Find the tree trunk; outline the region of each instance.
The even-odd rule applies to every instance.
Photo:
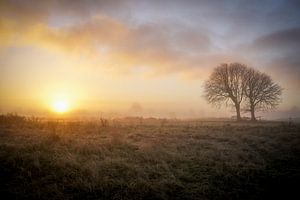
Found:
[[[235,104],[237,116],[235,117],[237,117],[237,121],[241,121],[242,119],[241,120],[240,109],[240,104],[237,103]]]
[[[250,106],[251,116],[251,121],[256,121],[255,113],[255,109],[254,105],[252,105]]]

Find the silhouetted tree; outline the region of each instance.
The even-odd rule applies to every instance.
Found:
[[[279,103],[280,101],[280,97],[282,93],[282,89],[278,84],[274,83],[270,76],[267,75],[251,68],[248,68],[246,75],[246,84],[245,91],[244,93],[247,98],[246,99],[246,105],[251,113],[251,119],[252,121],[256,121],[255,115],[255,111],[262,110],[267,110],[275,108]]]
[[[245,86],[246,81],[245,81],[247,70],[248,69],[245,65],[238,63],[231,63],[229,64],[222,64],[215,68],[209,79],[205,83],[204,87],[205,91],[205,96],[208,102],[215,105],[220,105],[224,102],[226,106],[229,105],[234,105],[236,110],[236,114],[237,120],[241,120],[240,109],[241,103],[245,96],[244,92],[246,85]]]

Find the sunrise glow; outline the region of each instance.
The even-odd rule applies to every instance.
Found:
[[[52,107],[54,112],[62,114],[62,113],[66,113],[69,109],[69,102],[65,100],[57,100],[54,102],[53,103]]]
[[[287,199],[300,196],[296,184],[300,179],[300,6],[299,0],[106,0],[0,0],[0,156],[1,196],[8,196],[12,199],[96,199],[261,199],[276,197]]]
[[[235,115],[235,111],[225,106],[216,109],[204,99],[203,83],[208,79],[214,68],[223,63],[239,62],[267,74],[284,89],[281,102],[274,111],[259,113],[265,119],[279,119],[299,116],[300,112],[300,69],[299,65],[300,43],[300,20],[299,3],[295,1],[277,0],[273,3],[261,1],[246,3],[242,1],[148,1],[144,0],[104,1],[71,1],[67,0],[53,1],[46,0],[42,1],[15,1],[5,0],[0,2],[0,113],[17,113],[27,115],[50,116],[54,113],[60,114],[67,113],[71,116],[92,117],[100,114],[109,117],[132,116],[168,118],[184,118],[231,117]]]

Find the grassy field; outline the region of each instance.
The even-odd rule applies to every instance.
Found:
[[[288,199],[295,195],[299,198],[300,166],[300,125],[277,122],[238,123],[232,122],[186,121],[147,119],[122,119],[110,121],[102,120],[87,121],[43,120],[36,118],[27,118],[11,115],[1,115],[0,120],[0,182],[1,196],[11,199],[264,199],[275,198]]]

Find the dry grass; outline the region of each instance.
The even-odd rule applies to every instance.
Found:
[[[250,123],[216,122],[149,120],[126,121],[118,120],[111,121],[104,127],[101,121],[48,121],[11,115],[1,115],[0,120],[0,161],[1,193],[12,199],[265,199],[273,197],[281,197],[285,199],[298,194],[297,190],[300,176],[300,126],[273,122]]]

